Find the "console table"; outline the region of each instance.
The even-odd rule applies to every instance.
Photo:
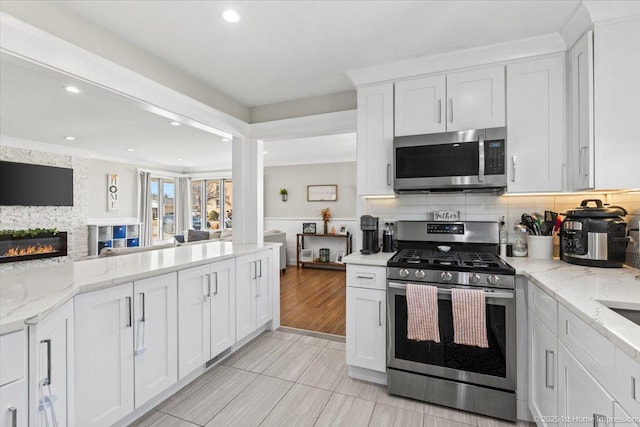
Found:
[[[302,248],[304,250],[304,243],[305,239],[322,238],[340,239],[344,240],[345,256],[351,253],[351,234],[344,235],[336,234],[297,234],[297,268],[312,267],[331,267],[346,270],[346,265],[342,263],[330,262],[321,262],[313,260],[314,261],[302,261],[300,256]]]

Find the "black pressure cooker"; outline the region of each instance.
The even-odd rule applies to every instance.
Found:
[[[624,264],[626,248],[629,238],[626,234],[627,225],[622,218],[628,214],[624,208],[617,206],[604,206],[600,199],[588,199],[582,201],[580,207],[568,210],[564,213],[565,217],[561,227],[560,236],[560,256],[565,262],[587,266],[604,267],[620,267]],[[595,207],[589,206],[589,202],[595,203]]]

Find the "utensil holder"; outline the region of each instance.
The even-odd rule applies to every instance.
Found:
[[[528,257],[536,259],[549,260],[553,259],[553,236],[544,236],[528,235]]]

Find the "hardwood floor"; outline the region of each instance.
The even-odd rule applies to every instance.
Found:
[[[303,269],[298,269],[294,266],[288,266],[285,274],[280,275],[281,309],[281,325],[289,327],[344,336],[346,332],[346,271],[313,269],[309,268]]]

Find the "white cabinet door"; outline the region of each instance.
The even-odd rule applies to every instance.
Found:
[[[359,196],[376,195],[394,195],[393,188],[393,150],[394,122],[393,83],[358,88],[357,131],[357,190]]]
[[[210,304],[211,320],[210,324],[211,336],[211,356],[212,358],[233,345],[236,341],[236,309],[235,263],[234,259],[220,262],[211,265],[211,283]]]
[[[179,271],[178,276],[179,291],[178,298],[178,370],[180,380],[199,366],[203,366],[211,357],[211,327],[210,304],[208,298],[208,282],[210,270],[209,264]]]
[[[508,192],[519,192],[563,191],[564,143],[565,139],[564,122],[564,56],[553,57],[507,65],[508,118],[507,122],[508,142]]]
[[[272,251],[270,250],[257,254],[257,267],[256,294],[256,327],[262,326],[272,319],[272,295],[271,286],[272,264]]]
[[[447,131],[455,131],[484,128],[505,127],[505,74],[503,66],[489,68],[460,72],[447,75],[447,115]]]
[[[575,191],[594,188],[594,114],[593,91],[594,87],[593,60],[593,31],[587,31],[576,43],[569,52],[571,84],[571,140],[569,144],[570,171],[571,189]]]
[[[414,79],[395,83],[395,136],[401,136],[445,132],[446,128],[445,105],[446,76],[439,76]]]
[[[256,300],[255,296],[256,274],[255,254],[236,257],[236,340],[239,341],[251,333],[256,330]]]
[[[27,380],[24,378],[0,387],[0,427],[27,427],[30,425],[28,411],[28,399]]]
[[[563,345],[559,345],[558,362],[559,366],[558,375],[559,382],[558,387],[558,414],[564,422],[559,423],[566,426],[582,426],[586,424],[601,427],[613,425],[612,423],[605,421],[613,416],[613,399]],[[594,422],[593,419],[602,419],[598,422]],[[579,421],[580,417],[584,419]]]
[[[30,426],[43,426],[52,425],[52,413],[60,426],[75,426],[74,400],[74,356],[73,301],[69,301],[34,326],[29,328],[31,361],[29,380],[30,384],[31,420]],[[42,405],[43,410],[38,409],[44,396],[53,397],[53,408],[46,404]]]
[[[94,426],[109,426],[134,410],[133,313],[133,283],[75,296],[74,300],[75,308],[75,331],[76,425],[85,427]]]
[[[347,364],[350,365],[386,373],[386,291],[351,287],[347,287],[346,348]]]
[[[134,295],[135,369],[135,407],[139,407],[177,381],[177,273],[171,273],[134,282]]]
[[[557,338],[537,317],[530,309],[528,331],[530,340],[529,345],[529,407],[534,418],[543,426],[557,426],[558,422],[549,422],[558,412],[557,369]]]
[[[634,418],[620,406],[618,402],[614,402],[613,413],[614,418],[613,427],[636,427],[640,426],[640,423],[634,422]]]

